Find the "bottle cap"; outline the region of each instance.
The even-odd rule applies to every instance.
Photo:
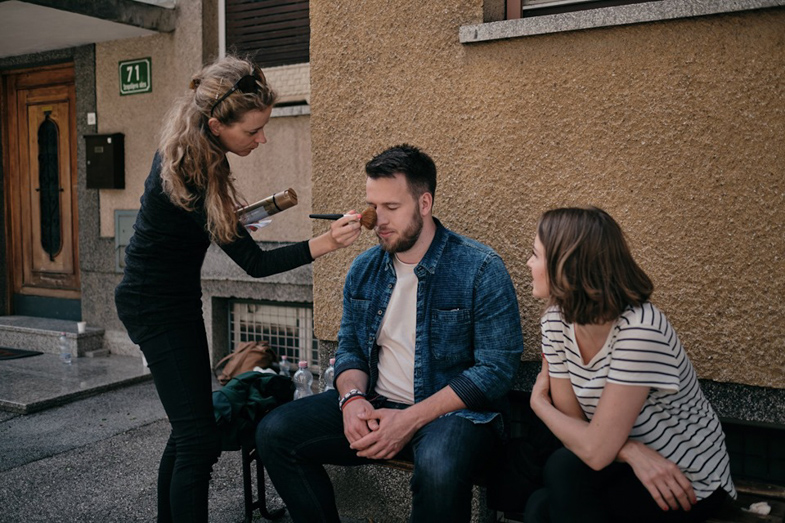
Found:
[[[287,361],[286,360],[289,358],[285,355],[283,355],[281,356],[281,360]]]
[[[334,365],[335,361],[335,358],[330,358],[329,361],[330,365]]]
[[[298,366],[299,368],[303,368],[307,367],[308,363],[307,361],[302,360],[298,362]]]

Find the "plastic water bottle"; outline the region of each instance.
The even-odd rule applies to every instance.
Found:
[[[279,366],[279,375],[286,377],[291,377],[290,366],[287,356],[282,355],[280,359]]]
[[[60,358],[63,363],[68,365],[72,364],[72,355],[70,347],[65,333],[63,331],[59,337]]]
[[[330,358],[328,367],[325,371],[323,376],[324,382],[324,391],[334,389],[334,372],[335,374],[334,368],[335,358]]]
[[[311,388],[313,381],[313,376],[307,367],[308,365],[307,361],[299,361],[298,365],[298,369],[294,375],[293,380],[295,386],[294,399],[297,400],[313,394],[312,388]]]

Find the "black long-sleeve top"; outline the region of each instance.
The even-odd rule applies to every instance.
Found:
[[[210,242],[202,200],[197,200],[194,211],[187,211],[173,204],[162,188],[160,155],[156,154],[145,187],[134,228],[134,233],[126,249],[124,278],[115,291],[115,300],[120,320],[127,325],[159,325],[197,321],[202,319],[201,286],[201,268]],[[234,242],[219,245],[237,264],[253,277],[263,277],[289,270],[313,262],[307,241],[297,243],[268,251],[261,250],[243,227],[238,224],[238,237]]]

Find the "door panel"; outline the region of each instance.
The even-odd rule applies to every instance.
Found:
[[[72,66],[69,71],[60,68],[22,73],[8,77],[7,105],[9,113],[9,148],[10,158],[8,188],[11,229],[9,250],[14,294],[71,299],[80,298],[80,284],[78,254],[75,125],[75,91]]]
[[[73,242],[67,240],[73,236],[71,216],[71,195],[68,129],[69,116],[69,102],[52,102],[55,96],[44,96],[41,104],[28,97],[20,97],[19,104],[26,104],[27,114],[28,161],[27,180],[22,179],[23,187],[22,194],[27,196],[22,206],[23,215],[29,210],[30,221],[29,226],[30,234],[23,235],[23,240],[30,245],[25,247],[31,262],[23,266],[25,283],[61,288],[78,289],[74,263]],[[48,143],[49,139],[56,143]]]

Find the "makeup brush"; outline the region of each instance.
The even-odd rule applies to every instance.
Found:
[[[369,207],[362,211],[361,216],[360,225],[370,230],[375,227],[377,216],[375,209],[371,207]],[[347,215],[334,213],[336,214],[310,214],[309,217],[313,219],[337,220]]]

